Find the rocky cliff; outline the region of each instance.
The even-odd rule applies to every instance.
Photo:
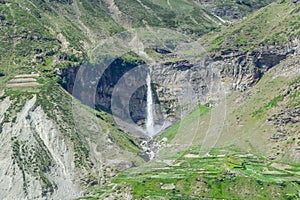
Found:
[[[241,19],[242,18],[246,16],[246,14],[252,11],[256,10],[269,4],[273,2],[275,0],[271,0],[257,1],[258,0],[252,1],[247,1],[243,0],[235,1],[227,0],[223,1],[209,0],[197,0],[195,1],[201,4],[205,7],[210,10],[216,15],[223,18],[227,18],[233,20]]]
[[[299,161],[299,82],[287,82],[299,75],[299,62],[296,58],[300,55],[299,32],[299,1],[279,1],[249,17],[235,26],[224,27],[220,31],[220,24],[227,24],[222,19],[190,1],[168,1],[164,6],[154,1],[122,1],[118,0],[92,1],[83,0],[61,1],[26,0],[22,1],[0,0],[0,31],[1,35],[0,50],[0,145],[2,149],[0,155],[0,199],[73,199],[82,195],[92,186],[102,186],[120,171],[136,166],[143,162],[144,151],[151,151],[147,144],[140,146],[140,138],[134,137],[127,133],[139,134],[144,132],[146,113],[146,74],[151,75],[155,122],[161,130],[179,121],[190,114],[200,104],[205,105],[205,112],[209,112],[207,107],[216,108],[230,94],[234,100],[228,101],[234,105],[229,109],[212,109],[211,116],[206,115],[201,124],[201,133],[196,131],[199,121],[193,121],[193,117],[183,123],[184,132],[178,136],[178,131],[168,132],[168,141],[164,138],[153,145],[155,149],[170,147],[179,151],[179,144],[191,143],[201,145],[202,137],[206,127],[213,123],[209,132],[216,133],[224,133],[225,139],[220,140],[221,145],[241,144],[248,151],[257,152],[259,148],[268,148],[268,156],[272,161],[282,157],[288,161]],[[129,27],[141,27],[149,33],[144,38],[150,45],[145,48],[141,45],[124,52],[112,59],[109,50],[119,51],[117,43],[111,43],[107,46],[101,47],[95,53],[91,50],[100,41]],[[263,1],[263,5],[252,6],[245,1],[223,1],[217,6],[217,1],[199,1],[209,5],[217,16],[232,18],[239,18],[271,1]],[[165,32],[154,32],[150,26],[166,27],[181,34],[165,34]],[[266,73],[279,82],[279,86],[260,82]],[[119,35],[125,43],[126,48],[139,41],[135,39],[129,40],[124,32]],[[100,52],[106,55],[99,62],[91,57]],[[153,40],[161,41],[160,34],[167,45],[153,45]],[[155,62],[150,62],[140,52],[148,54]],[[130,197],[131,188],[124,187],[124,193]],[[225,112],[226,121],[222,123],[220,111]],[[275,73],[269,73],[272,69],[276,71],[280,66],[286,69]],[[29,82],[24,82],[24,77],[35,75]],[[117,24],[123,22],[120,16],[125,16],[126,24]],[[229,2],[235,5],[227,7],[222,4]],[[241,6],[250,8],[247,12],[242,11]],[[211,32],[197,41],[198,36]],[[283,72],[284,82],[278,81]],[[186,48],[179,45],[190,42]],[[131,121],[140,127],[130,126]],[[178,45],[183,34],[184,41]],[[203,114],[200,109],[195,114]],[[275,90],[274,94],[266,91]],[[122,122],[130,123],[123,126]],[[61,87],[71,94],[66,93]],[[136,76],[130,77],[130,73]]]
[[[2,118],[1,143],[2,148],[1,155],[1,166],[2,170],[1,179],[1,197],[5,199],[24,199],[22,198],[32,199],[36,198],[41,199],[58,198],[70,199],[75,198],[81,191],[79,184],[75,182],[75,177],[79,175],[75,169],[73,153],[73,148],[71,148],[70,142],[65,139],[57,127],[46,115],[40,106],[36,106],[36,96],[28,100],[17,115],[14,122],[6,122]],[[9,98],[5,98],[1,103],[1,116],[5,116],[13,103]],[[12,145],[6,145],[10,143]]]
[[[291,57],[297,57],[300,53],[300,43],[298,38],[295,38],[285,43],[275,43],[271,45],[262,45],[255,49],[247,52],[240,51],[237,49],[229,49],[216,52],[207,53],[202,59],[184,59],[184,57],[177,52],[166,54],[164,52],[160,54],[161,58],[158,64],[152,67],[151,75],[152,79],[154,96],[156,107],[156,123],[161,125],[164,120],[173,123],[185,116],[193,110],[200,104],[210,104],[212,106],[224,98],[228,92],[236,90],[244,91],[252,87],[260,80],[264,73],[284,60]],[[120,78],[143,63],[129,63],[121,59],[117,59],[107,68],[102,75],[100,67],[91,68],[91,72],[77,76],[78,80],[94,82],[98,80],[96,91],[85,92],[80,98],[84,101],[88,101],[100,109],[104,109],[110,111],[111,107],[112,93]],[[135,123],[143,124],[143,121],[146,117],[146,82],[134,93],[129,102],[123,102],[123,109],[129,104],[130,115]],[[74,85],[75,79],[70,77],[76,77],[77,70],[71,68],[62,74],[62,79],[68,80],[66,86],[70,87]],[[142,74],[136,74],[136,80]],[[69,91],[73,89],[67,88]],[[176,57],[174,61],[172,59]]]
[[[104,123],[100,126],[97,117],[83,107],[75,101],[73,105],[76,109],[71,116],[55,106],[57,102],[53,101],[46,103],[44,98],[51,98],[51,95],[47,97],[41,94],[27,93],[20,95],[17,93],[6,94],[0,99],[0,107],[1,125],[0,134],[2,150],[0,154],[1,159],[0,164],[2,168],[0,182],[1,193],[0,198],[5,199],[73,199],[82,195],[88,186],[96,184],[103,184],[118,171],[131,167],[132,163],[139,160],[134,153],[126,150],[122,145],[126,145],[126,139],[121,143],[119,135],[109,134],[113,131]],[[72,112],[69,106],[73,104],[70,102],[64,105],[67,112]],[[60,98],[66,98],[71,100],[65,92],[61,91]],[[49,113],[49,106],[54,106]],[[138,152],[138,148],[134,151]]]

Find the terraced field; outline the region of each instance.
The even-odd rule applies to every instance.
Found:
[[[279,163],[273,163],[264,158],[244,152],[233,153],[234,151],[229,150],[213,149],[209,156],[201,157],[199,153],[201,148],[195,145],[188,150],[172,157],[154,161],[149,163],[142,167],[132,169],[116,176],[111,183],[104,188],[95,188],[95,195],[84,199],[113,199],[121,195],[126,196],[129,191],[132,195],[133,199],[273,199],[298,199],[300,190],[300,165],[290,165]]]
[[[12,79],[10,80],[6,86],[8,88],[12,88],[29,87],[35,87],[43,85],[39,83],[38,84],[37,79],[41,76],[38,74],[19,74],[21,75],[17,75]]]

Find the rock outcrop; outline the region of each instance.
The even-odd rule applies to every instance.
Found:
[[[56,113],[55,120],[48,116],[49,111],[45,111],[41,105],[39,105],[36,95],[15,98],[5,97],[0,100],[0,145],[2,150],[0,154],[0,165],[1,169],[0,176],[0,199],[74,199],[80,196],[84,193],[87,186],[106,183],[117,172],[131,167],[134,160],[134,156],[111,141],[112,136],[108,136],[109,130],[105,134],[99,125],[95,124],[97,120],[93,115],[78,105],[75,114],[81,121],[76,121],[76,119],[67,119],[56,107],[50,111]],[[78,131],[79,129],[87,131],[90,133],[85,135]],[[75,129],[72,124],[77,122],[81,122]],[[89,124],[84,124],[86,120]]]
[[[230,1],[222,1],[222,2],[214,0],[197,0],[195,1],[201,4],[210,10],[216,15],[220,17],[228,18],[236,20],[236,19],[240,19],[243,17],[250,11],[256,10],[261,8],[273,2],[274,0],[253,1],[249,1],[239,0],[234,3]]]
[[[173,61],[169,54],[161,54],[166,56],[164,60],[154,66],[151,74],[153,87],[153,91],[155,103],[156,123],[159,124],[163,121],[174,123],[196,108],[198,104],[216,104],[225,97],[226,93],[232,90],[244,91],[250,88],[258,82],[265,72],[275,66],[288,57],[300,55],[300,43],[298,37],[284,44],[263,45],[256,49],[248,52],[241,52],[237,50],[230,49],[209,54],[205,59],[195,61],[186,59],[181,59]],[[61,78],[66,80],[67,84],[66,88],[70,93],[75,80],[81,82],[81,86],[87,88],[97,88],[96,92],[83,89],[81,94],[77,96],[88,104],[110,112],[111,107],[112,93],[121,77],[129,71],[137,67],[139,64],[129,64],[117,58],[102,74],[101,69],[91,67],[89,71],[77,74],[78,69],[71,68],[63,71],[65,72],[60,74]],[[130,115],[135,123],[142,124],[146,116],[146,86],[143,85],[135,92],[129,102],[122,102],[121,98],[119,103],[124,104],[124,109],[129,104]]]
[[[238,90],[242,91],[252,86],[259,81],[263,74],[268,70],[278,64],[283,60],[290,56],[296,56],[300,54],[300,42],[298,38],[296,38],[284,44],[262,45],[257,49],[252,51],[241,53],[237,51],[231,50],[221,51],[219,55],[213,55],[210,66],[215,67],[220,67],[220,73],[224,81],[225,82],[229,82],[231,85],[231,89]]]
[[[73,151],[66,140],[61,137],[60,133],[55,124],[50,121],[40,107],[36,107],[35,103],[36,99],[35,97],[26,102],[24,106],[17,116],[14,123],[3,123],[1,134],[1,144],[2,148],[1,155],[2,158],[0,162],[2,171],[0,183],[1,185],[1,199],[47,199],[51,198],[60,199],[72,199],[79,195],[81,190],[78,184],[74,182],[75,168],[73,161]],[[1,103],[1,108],[7,111],[10,100],[6,99]],[[4,112],[0,113],[3,117]]]

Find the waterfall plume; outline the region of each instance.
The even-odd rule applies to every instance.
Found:
[[[153,100],[151,84],[151,69],[150,69],[148,74],[147,75],[146,83],[147,85],[147,108],[146,125],[146,129],[147,135],[151,137],[154,136],[154,125],[153,108]]]

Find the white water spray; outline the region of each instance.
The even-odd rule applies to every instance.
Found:
[[[146,82],[147,86],[147,112],[146,123],[146,127],[147,135],[151,137],[154,136],[154,126],[153,109],[153,100],[152,96],[151,79],[151,68],[148,74]]]

